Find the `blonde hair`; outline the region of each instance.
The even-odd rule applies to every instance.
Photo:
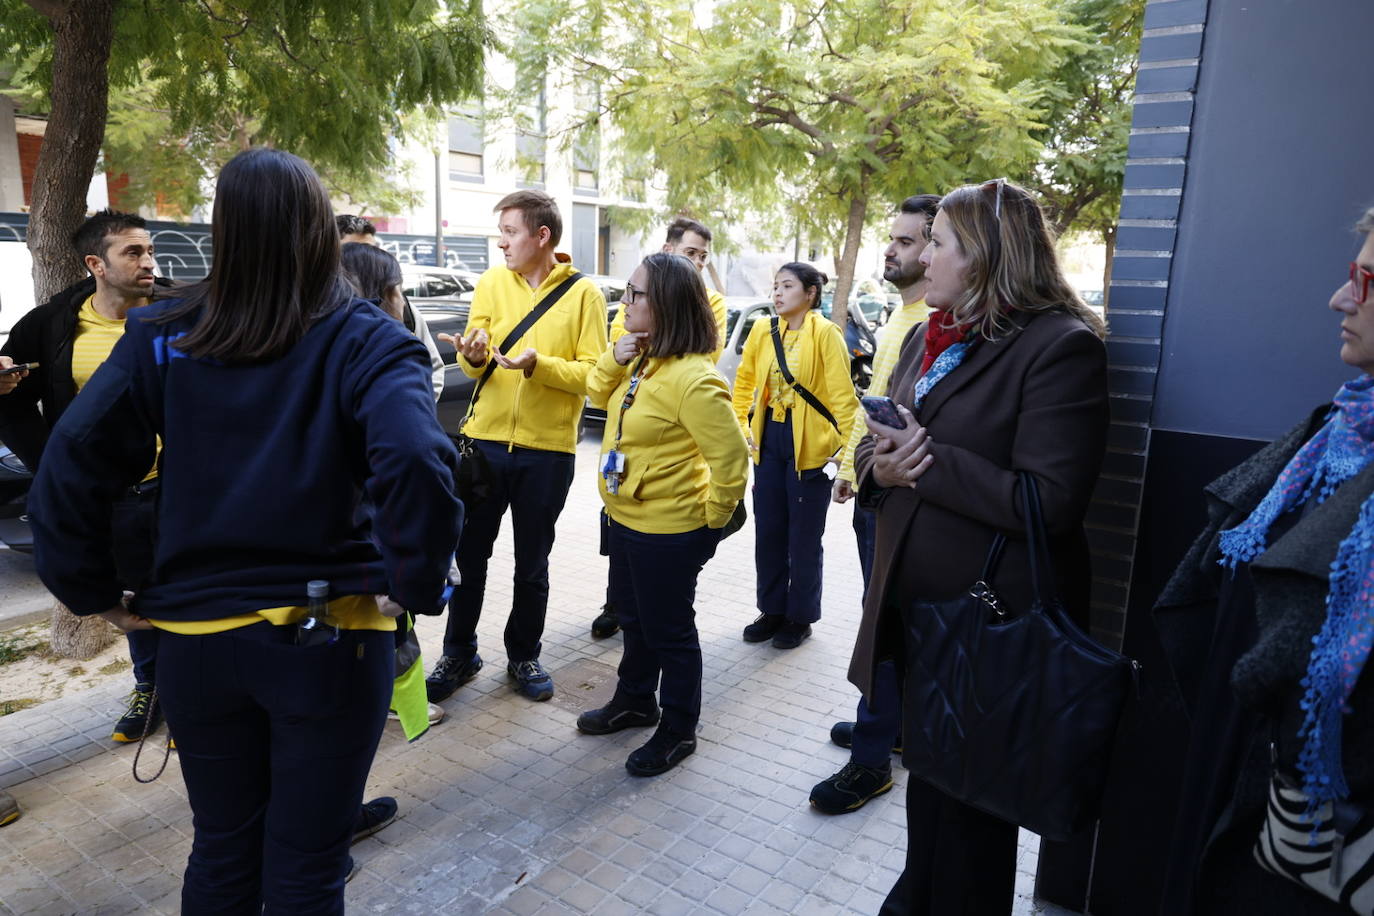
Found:
[[[1009,182],[1001,183],[999,203],[997,182],[959,187],[945,195],[939,203],[959,246],[969,263],[968,288],[948,311],[952,320],[960,325],[973,325],[984,338],[995,339],[1013,331],[1012,312],[1063,312],[1079,319],[1102,338],[1107,334],[1104,321],[1084,303],[1065,278],[1058,261],[1053,238],[1038,202],[1023,188]]]

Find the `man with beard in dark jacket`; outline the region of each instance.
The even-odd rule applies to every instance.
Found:
[[[72,236],[72,243],[91,276],[57,294],[16,322],[0,353],[18,363],[37,364],[25,380],[0,402],[0,439],[36,474],[51,428],[113,349],[123,333],[128,313],[152,300],[156,283],[153,242],[142,217],[106,209],[87,218]],[[111,522],[115,535],[116,564],[125,589],[135,592],[152,571],[157,482],[156,465],[142,482],[131,489],[116,503]],[[136,741],[157,728],[162,719],[153,693],[157,630],[139,630],[127,634],[135,682],[126,711],[114,728],[112,739],[122,742]]]

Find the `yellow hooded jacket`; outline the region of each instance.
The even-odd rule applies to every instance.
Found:
[[[472,438],[527,448],[574,453],[588,376],[606,347],[606,306],[603,294],[593,282],[585,278],[577,283],[511,347],[513,357],[532,346],[538,353],[536,366],[528,378],[521,372],[497,367],[483,388],[463,431]],[[487,329],[491,346],[497,348],[523,317],[574,270],[566,254],[558,253],[559,262],[536,290],[532,289],[521,274],[502,265],[485,271],[476,286],[465,336],[480,328]],[[458,364],[469,377],[480,378],[486,366],[474,366],[460,356]]]
[[[598,474],[600,491],[608,514],[618,523],[641,533],[684,533],[705,526],[716,529],[724,526],[744,494],[748,475],[749,450],[732,412],[728,385],[704,353],[649,359],[631,408],[624,413],[619,449],[625,456],[625,476],[616,495],[607,492],[604,476]],[[591,404],[606,408],[607,416],[598,470],[605,465],[606,453],[614,446],[624,399],[637,358],[625,367],[616,363],[613,350],[606,350],[587,381]]]
[[[805,316],[802,327],[796,331],[786,331],[786,321],[779,320],[779,328],[784,334],[802,334],[795,365],[788,364],[793,377],[827,406],[845,434],[851,430],[858,402],[850,376],[849,356],[840,328],[812,309]],[[770,336],[771,320],[761,319],[754,323],[746,342],[735,379],[733,405],[740,427],[753,436],[754,462],[758,463],[764,423],[768,422],[768,375],[776,363],[775,349]],[[819,467],[846,442],[828,421],[798,396],[791,413],[795,464],[799,472]],[[748,414],[752,406],[754,413],[751,426]]]

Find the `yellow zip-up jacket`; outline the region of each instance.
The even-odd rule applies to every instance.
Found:
[[[472,438],[527,448],[574,453],[588,376],[606,347],[606,306],[603,294],[593,282],[584,278],[578,282],[512,346],[512,357],[532,346],[538,353],[536,366],[528,379],[523,372],[497,367],[485,384],[463,431]],[[497,347],[529,311],[574,271],[566,254],[558,253],[559,262],[536,290],[520,274],[502,265],[485,271],[476,285],[465,336],[480,328],[487,329],[491,347]],[[476,367],[460,356],[458,364],[469,377],[480,378],[485,367]]]
[[[616,494],[607,493],[604,476],[598,474],[600,491],[609,516],[617,522],[638,532],[660,534],[683,533],[705,526],[718,530],[727,523],[746,490],[749,456],[748,447],[732,411],[728,385],[704,353],[649,359],[630,410],[624,412],[619,449],[625,456],[625,475]],[[593,405],[606,409],[607,414],[598,473],[615,442],[617,428],[622,422],[622,405],[637,359],[625,367],[616,363],[612,350],[607,350],[598,361],[588,381],[588,394]]]
[[[716,320],[718,332],[718,347],[709,355],[713,366],[718,363],[726,342],[727,309],[724,296],[715,290],[707,289],[708,300]],[[625,310],[622,304],[612,322],[609,333],[610,343],[613,344],[626,333],[624,326],[624,316]]]
[[[858,402],[850,376],[849,356],[841,329],[815,310],[810,310],[798,331],[786,331],[786,321],[779,320],[779,328],[784,335],[801,334],[802,338],[796,352],[796,364],[788,363],[793,377],[828,408],[846,435],[851,430]],[[754,323],[745,345],[735,379],[733,405],[740,427],[752,435],[755,446],[754,461],[758,463],[764,423],[768,422],[768,376],[777,361],[770,333],[770,319],[760,319]],[[795,464],[799,472],[822,466],[845,442],[840,433],[818,412],[798,396],[792,411],[792,428]],[[751,427],[748,415],[751,408],[755,411]]]

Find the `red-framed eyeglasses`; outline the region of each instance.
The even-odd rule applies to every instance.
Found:
[[[1363,305],[1366,301],[1368,294],[1370,282],[1374,279],[1374,273],[1363,268],[1358,263],[1351,261],[1349,275],[1352,292],[1352,296],[1357,304]]]

